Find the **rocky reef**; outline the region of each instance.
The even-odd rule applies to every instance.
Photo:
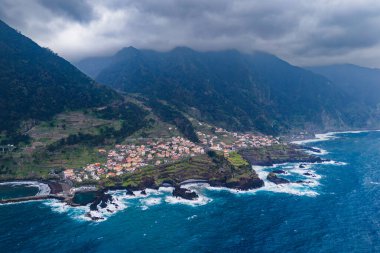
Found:
[[[277,176],[275,173],[272,172],[267,175],[267,180],[273,183],[278,184],[287,184],[291,182],[288,180]]]
[[[172,194],[174,197],[177,197],[189,200],[193,200],[198,198],[199,197],[195,192],[185,188],[179,187],[181,186],[176,186],[173,191]]]
[[[98,210],[98,206],[102,208],[103,208],[107,207],[107,203],[112,202],[113,198],[112,199],[112,195],[108,194],[106,194],[104,190],[98,192],[94,201],[90,206],[90,210],[92,211],[96,211]]]

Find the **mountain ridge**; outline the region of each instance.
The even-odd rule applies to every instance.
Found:
[[[306,128],[324,130],[337,129],[347,127],[360,127],[367,116],[368,112],[364,106],[351,102],[347,105],[347,101],[351,100],[347,94],[336,87],[326,78],[312,72],[290,64],[276,56],[263,52],[256,52],[252,54],[245,54],[235,50],[200,52],[184,47],[179,47],[166,52],[159,52],[151,50],[140,50],[128,46],[107,59],[107,65],[100,70],[95,79],[99,82],[121,91],[142,94],[164,100],[176,106],[181,110],[222,127],[241,131],[255,130],[271,134],[281,133],[296,129]],[[89,71],[89,67],[78,62],[77,66],[85,72]],[[350,106],[349,112],[345,111],[347,106]]]
[[[365,103],[375,108],[380,102],[380,69],[374,68],[369,68],[352,64],[334,64],[331,65],[308,67],[308,69],[314,72],[324,76],[332,81],[342,89],[352,96],[364,103]]]

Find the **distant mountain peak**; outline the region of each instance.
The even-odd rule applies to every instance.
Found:
[[[175,53],[181,52],[179,53],[192,53],[196,52],[196,51],[189,47],[185,46],[178,46],[169,51]]]
[[[349,106],[342,91],[332,85],[326,78],[290,64],[272,54],[259,51],[251,54],[241,53],[236,50],[204,51],[196,51],[187,47],[178,47],[166,52],[159,52],[151,50],[133,50],[133,57],[110,57],[105,65],[97,64],[103,68],[98,70],[97,80],[114,88],[125,92],[138,93],[165,101],[186,112],[193,116],[221,127],[236,130],[256,130],[267,133],[276,133],[295,127],[301,128],[306,125],[314,127],[337,127],[347,124],[355,124],[365,121],[353,119],[356,114],[343,112]]]

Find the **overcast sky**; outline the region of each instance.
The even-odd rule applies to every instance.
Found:
[[[234,48],[246,52],[261,50],[272,53],[296,65],[315,65],[347,62],[367,66],[380,67],[380,1],[376,0],[212,0],[76,0],[0,0],[0,19],[34,40],[42,46],[50,48],[69,60],[75,61],[90,56],[108,55],[125,46],[130,46],[160,50],[168,50],[176,46],[186,46],[199,50],[214,50]]]

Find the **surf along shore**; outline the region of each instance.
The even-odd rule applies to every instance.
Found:
[[[137,170],[121,177],[106,178],[97,182],[89,184],[78,184],[62,177],[60,179],[48,180],[35,180],[41,183],[49,185],[50,192],[48,193],[25,197],[4,199],[0,200],[0,204],[15,203],[34,200],[55,199],[66,203],[71,206],[79,206],[84,204],[76,202],[76,195],[86,192],[92,192],[93,196],[90,202],[90,210],[97,210],[99,207],[104,208],[108,203],[112,202],[112,196],[106,192],[114,190],[124,190],[127,195],[134,195],[133,191],[140,191],[143,195],[147,189],[157,189],[161,187],[173,187],[172,196],[188,200],[193,200],[199,198],[195,192],[182,187],[187,184],[200,183],[206,183],[213,187],[223,187],[243,191],[260,188],[264,186],[264,181],[258,175],[252,166],[271,166],[275,164],[286,163],[320,163],[324,161],[320,157],[310,154],[304,151],[310,150],[318,152],[312,148],[303,145],[287,144],[280,144],[266,147],[243,149],[238,151],[231,156],[227,157],[220,153],[209,150],[206,154],[181,160],[174,163]],[[268,179],[275,183],[287,183],[279,177],[271,175]],[[85,204],[89,204],[87,200]]]

